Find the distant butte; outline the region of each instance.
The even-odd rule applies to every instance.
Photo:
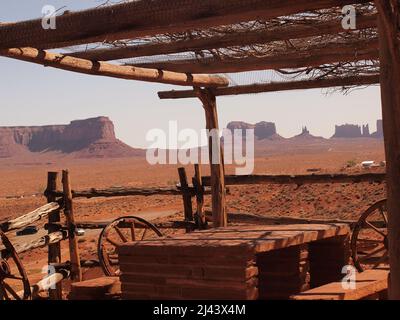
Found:
[[[9,158],[13,157],[34,155],[40,153],[55,153],[67,155],[71,155],[77,158],[107,158],[120,157],[139,156],[144,155],[144,151],[139,149],[132,148],[116,138],[114,130],[114,124],[108,117],[98,117],[89,119],[73,121],[68,125],[31,126],[21,127],[0,127],[0,158]]]
[[[254,129],[254,134],[258,140],[284,140],[286,139],[278,134],[275,123],[263,121],[255,124],[252,124],[241,121],[234,121],[227,124],[227,129],[234,131],[238,129],[244,130],[249,129]],[[382,120],[377,120],[377,131],[371,134],[368,124],[362,126],[350,124],[340,125],[335,125],[335,132],[332,138],[374,138],[383,139],[383,129]],[[319,136],[315,136],[311,134],[307,127],[303,127],[300,134],[287,139],[286,140],[300,139],[305,140],[327,140],[324,138]]]

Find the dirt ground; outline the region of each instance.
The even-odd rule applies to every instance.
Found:
[[[129,158],[108,160],[74,160],[68,159],[40,160],[28,163],[9,159],[0,159],[0,222],[17,217],[45,204],[45,199],[41,195],[45,187],[47,172],[69,169],[74,190],[119,186],[143,186],[150,187],[175,185],[178,181],[177,166],[167,165],[150,166],[144,159]],[[292,185],[271,185],[231,186],[227,197],[228,213],[251,213],[267,217],[274,216],[284,216],[310,218],[332,218],[356,220],[368,206],[386,197],[384,184],[370,183],[348,184],[330,184],[296,186]],[[384,160],[383,142],[370,139],[360,139],[321,145],[293,146],[276,150],[270,147],[258,151],[255,163],[255,174],[306,174],[308,169],[320,169],[320,173],[365,172],[373,169],[364,169],[354,165],[366,160],[373,160],[378,163]],[[145,197],[133,196],[121,198],[80,199],[75,201],[76,220],[82,221],[104,220],[140,213],[145,217],[147,213],[171,211],[171,217],[164,217],[154,222],[163,222],[183,219],[181,196],[157,196]],[[38,249],[22,255],[23,262],[28,271],[32,282],[42,277],[41,270],[46,264],[47,254],[45,249]],[[80,248],[84,259],[95,259],[98,233],[92,233],[79,239]],[[193,166],[187,166],[188,178],[193,176]],[[68,259],[66,243],[63,243],[63,256]],[[227,174],[235,173],[233,166],[227,166]],[[206,209],[210,210],[210,198],[206,198]],[[208,175],[207,166],[202,166],[204,175]],[[86,277],[92,277],[96,272],[91,271]],[[373,171],[383,172],[385,168],[378,168]]]

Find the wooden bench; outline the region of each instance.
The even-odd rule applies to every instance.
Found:
[[[373,299],[382,298],[387,291],[388,287],[388,278],[389,270],[386,268],[369,270],[356,274],[356,289],[344,289],[341,282],[334,282],[291,296],[291,300],[354,300]]]
[[[71,291],[68,298],[70,300],[112,300],[120,297],[121,293],[121,285],[118,277],[100,277],[102,278],[93,279],[80,282],[72,283],[71,286]]]

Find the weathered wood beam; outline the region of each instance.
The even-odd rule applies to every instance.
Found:
[[[59,272],[54,273],[36,283],[35,285],[31,286],[32,298],[34,300],[39,298],[39,293],[44,292],[48,290],[51,290],[52,287],[60,285],[62,281],[63,280],[68,278],[70,273],[68,270],[63,269]],[[17,292],[17,295],[21,297],[22,298],[24,294],[24,290]]]
[[[178,167],[178,172],[180,183],[180,187],[182,191],[182,196],[184,208],[184,217],[185,221],[192,221],[194,220],[193,216],[192,199],[192,194],[190,189],[189,188],[188,180],[185,168],[184,167],[180,167],[179,169]]]
[[[68,237],[67,233],[63,231],[57,231],[39,238],[26,243],[18,243],[14,245],[15,249],[18,254],[31,250],[39,248],[43,248],[49,245],[55,244],[60,242]]]
[[[46,198],[49,203],[56,201],[56,197],[51,193],[57,190],[58,176],[58,172],[48,172],[47,183],[47,187],[45,193]],[[60,242],[53,244],[49,244],[48,249],[48,265],[61,262],[61,246]],[[52,300],[62,300],[62,288],[60,283],[53,288],[49,290],[49,298]],[[60,209],[59,209],[49,214],[48,219],[48,223],[59,223],[61,219],[60,213]],[[49,234],[59,230],[54,230],[53,228],[49,228],[48,231]]]
[[[387,167],[388,220],[389,260],[390,265],[389,288],[389,299],[394,300],[400,300],[400,169],[400,93],[399,89],[400,79],[400,45],[398,37],[399,19],[399,2],[396,0],[374,0],[379,12],[379,21],[378,25],[380,42],[381,94],[385,148]]]
[[[327,79],[306,80],[286,82],[276,82],[261,84],[244,85],[225,88],[218,88],[212,90],[215,96],[220,96],[239,95],[261,93],[294,90],[298,90],[335,87],[359,86],[379,84],[380,76],[373,74],[375,75],[352,76],[340,78],[339,77]],[[160,99],[172,99],[193,98],[197,98],[195,90],[174,90],[168,91],[157,92]]]
[[[4,223],[0,224],[0,231],[7,232],[25,227],[48,216],[51,213],[55,211],[60,209],[60,205],[56,202],[52,202],[45,205],[33,211],[22,216]]]
[[[38,64],[59,69],[85,74],[103,76],[131,80],[135,80],[189,86],[198,85],[196,86],[213,87],[226,86],[230,83],[225,77],[209,75],[200,75],[165,71],[157,69],[149,69],[126,66],[122,66],[111,64],[104,62],[93,62],[89,60],[81,59],[53,53],[33,48],[12,48],[14,49],[0,50],[0,55],[15,59]]]
[[[290,69],[319,66],[325,64],[339,62],[350,62],[364,60],[377,60],[379,57],[379,43],[377,39],[373,39],[344,44],[330,44],[323,47],[312,47],[302,50],[287,52],[283,52],[263,57],[227,58],[219,60],[212,58],[208,58],[200,60],[193,59],[140,63],[133,64],[138,67],[159,69],[177,72],[206,73],[231,73],[260,70],[277,69]]]
[[[71,53],[65,53],[71,56],[96,61],[106,61],[138,57],[166,54],[171,54],[184,52],[216,49],[237,46],[243,46],[255,44],[263,44],[275,41],[310,37],[347,32],[354,32],[354,30],[344,30],[340,19],[333,20],[307,25],[285,26],[270,30],[243,31],[230,34],[204,38],[184,40],[174,42],[162,43],[152,43],[141,45],[119,47],[88,50]],[[377,15],[357,16],[357,30],[377,27],[376,19]]]
[[[78,282],[82,281],[82,272],[80,262],[79,246],[78,245],[77,237],[75,232],[76,228],[74,214],[74,210],[72,194],[71,184],[68,170],[62,170],[62,181],[64,196],[64,202],[65,206],[64,210],[68,231],[69,248],[71,265],[71,278],[72,282]]]
[[[368,0],[231,0],[205,0],[201,1],[193,0],[158,0],[144,1],[134,1],[62,15],[56,18],[56,29],[43,29],[41,19],[20,22],[0,26],[0,49],[19,47],[35,47],[46,49],[89,43],[109,41],[134,38],[174,32],[180,32],[192,29],[231,24],[245,21],[269,19],[301,12],[359,3],[367,3]]]
[[[212,197],[213,227],[215,228],[227,226],[226,196],[225,181],[224,177],[225,175],[223,151],[220,144],[219,134],[215,134],[219,128],[216,98],[209,89],[204,89],[196,88],[198,95],[198,97],[202,103],[205,111],[206,121],[206,129],[208,129],[210,133],[208,141],[210,170],[211,176],[210,181]]]
[[[225,176],[225,185],[238,185],[261,184],[294,184],[298,185],[320,183],[351,183],[372,182],[383,183],[386,179],[386,174],[382,173],[368,173],[364,174],[351,175],[343,174],[327,174],[305,175],[251,175],[235,176],[229,175]],[[212,185],[211,177],[202,177],[203,185],[208,186]]]

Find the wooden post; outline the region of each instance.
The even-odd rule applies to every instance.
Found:
[[[45,193],[48,203],[56,201],[56,197],[51,193],[57,190],[57,184],[58,172],[48,172],[47,183],[47,187]],[[48,265],[55,263],[61,263],[61,245],[62,244],[58,243],[48,245]],[[62,300],[62,287],[61,283],[57,283],[55,289],[49,289],[49,298],[52,300]],[[60,209],[49,214],[48,219],[49,225],[60,222]],[[49,227],[48,232],[50,234],[56,231]]]
[[[199,230],[200,229],[204,229],[206,225],[206,219],[204,211],[204,187],[202,181],[202,179],[201,168],[199,164],[194,164],[195,170],[195,175],[192,180],[193,182],[193,186],[195,187],[196,193],[197,216],[196,218]]]
[[[181,188],[183,201],[184,205],[184,209],[185,221],[193,221],[193,216],[192,201],[191,196],[189,192],[189,188],[187,176],[185,168],[181,167],[182,168],[178,168],[178,172],[180,181]]]
[[[388,205],[388,227],[389,249],[390,274],[389,281],[389,299],[396,300],[400,300],[400,93],[399,89],[400,81],[400,45],[397,37],[398,33],[399,17],[399,6],[397,0],[375,0],[379,15],[378,23],[380,47],[380,63],[381,85],[381,92],[385,146],[386,159],[387,163],[387,183]]]
[[[80,263],[79,251],[78,242],[76,237],[75,228],[76,230],[73,208],[72,192],[69,174],[68,170],[63,170],[62,175],[62,181],[63,187],[65,208],[64,211],[66,218],[68,233],[69,244],[71,267],[71,278],[72,282],[78,282],[82,281],[82,275]]]
[[[220,145],[219,135],[215,136],[209,135],[209,154],[211,174],[212,209],[213,215],[213,227],[227,227],[226,197],[225,182],[223,156],[223,152]],[[195,88],[196,92],[204,107],[206,118],[206,128],[211,131],[212,130],[219,129],[217,109],[216,102],[216,98],[211,89],[205,89]]]

